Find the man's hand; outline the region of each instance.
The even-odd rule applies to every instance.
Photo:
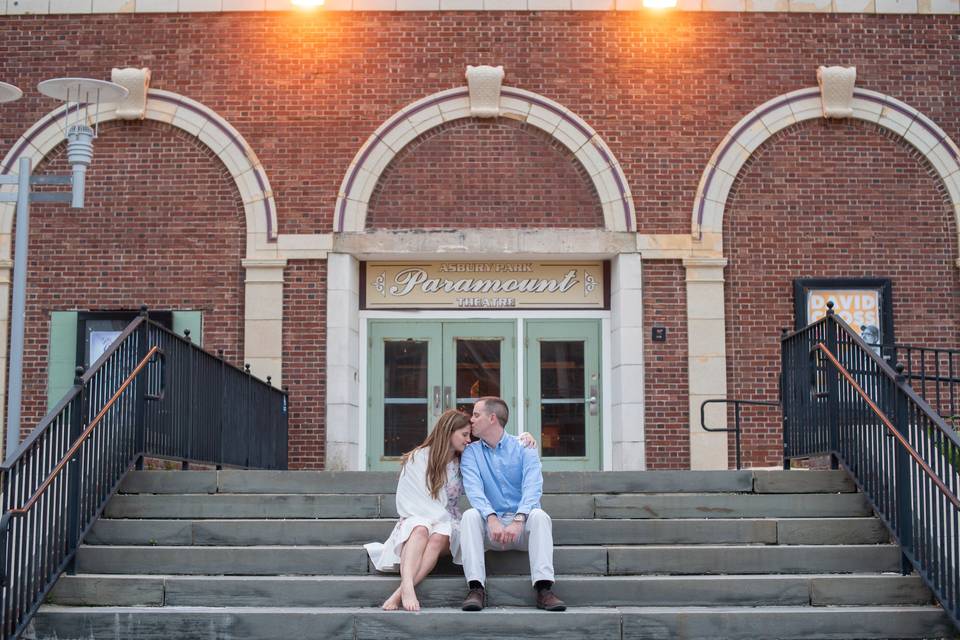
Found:
[[[523,532],[524,522],[514,521],[504,529],[503,528],[501,536],[504,544],[515,544],[519,539]]]
[[[494,542],[500,544],[504,543],[503,537],[505,530],[502,524],[496,514],[491,514],[487,520],[490,539]]]

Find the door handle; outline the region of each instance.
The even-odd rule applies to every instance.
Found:
[[[433,416],[439,416],[441,412],[441,397],[440,386],[433,386]]]
[[[598,390],[597,385],[590,385],[590,396],[588,399],[588,407],[589,415],[594,416],[598,415],[598,396],[597,398]]]
[[[444,386],[444,408],[447,410],[451,409],[451,386]]]

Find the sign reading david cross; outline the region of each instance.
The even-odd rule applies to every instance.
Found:
[[[600,309],[607,308],[604,261],[570,263],[506,262],[442,262],[422,263],[372,262],[364,263],[364,309]]]

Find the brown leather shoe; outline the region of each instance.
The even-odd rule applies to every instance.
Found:
[[[462,607],[462,611],[481,611],[485,605],[485,589],[481,587],[479,588],[471,588],[467,596],[463,602]]]
[[[561,600],[549,589],[544,589],[537,592],[537,608],[549,611],[565,611],[566,607],[565,603]]]

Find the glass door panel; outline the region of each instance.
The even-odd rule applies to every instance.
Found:
[[[526,428],[539,440],[544,468],[550,470],[598,470],[600,466],[600,400],[599,359],[600,333],[599,321],[527,321],[526,328],[525,376],[526,380]]]
[[[444,322],[444,407],[456,408],[469,414],[478,398],[489,396],[503,397],[512,413],[516,406],[515,373],[515,322],[490,321],[468,322]],[[507,430],[514,433],[512,421],[508,421]]]
[[[512,321],[405,321],[371,320],[369,324],[368,391],[368,430],[367,465],[369,470],[396,470],[401,455],[421,443],[444,410],[454,408],[470,413],[477,398],[488,396],[503,396],[512,414],[517,408],[515,338],[516,323]],[[507,430],[514,434],[515,420],[507,424]]]
[[[370,322],[370,357],[368,365],[370,394],[368,399],[369,423],[368,469],[394,469],[401,455],[423,441],[441,411],[440,404],[441,369],[440,346],[443,331],[438,323],[422,323]]]

